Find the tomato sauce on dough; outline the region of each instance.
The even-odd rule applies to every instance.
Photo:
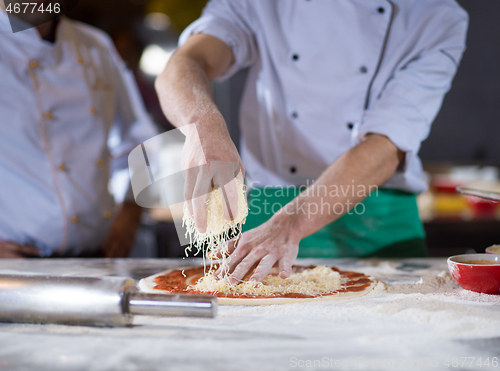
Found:
[[[200,278],[204,276],[204,267],[200,266],[181,270],[176,269],[164,275],[160,275],[154,279],[155,285],[154,289],[167,291],[171,293],[180,294],[205,295],[210,294],[218,297],[233,298],[242,298],[249,299],[256,298],[260,299],[265,298],[311,298],[350,292],[358,292],[364,290],[374,282],[369,277],[361,273],[348,271],[342,271],[335,267],[329,267],[334,271],[338,272],[342,276],[348,280],[342,284],[341,289],[325,294],[312,296],[298,293],[292,293],[269,296],[256,296],[229,294],[224,294],[217,292],[202,292],[189,289],[189,287],[195,284]],[[293,266],[293,273],[299,273],[306,269],[312,269],[316,266]]]

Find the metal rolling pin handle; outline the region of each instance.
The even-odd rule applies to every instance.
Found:
[[[136,315],[169,316],[202,317],[212,318],[216,316],[217,308],[217,301],[216,297],[205,295],[184,295],[178,294],[166,295],[138,293],[131,292],[126,294],[126,302],[128,302],[128,313]]]
[[[54,323],[70,325],[103,326],[126,326],[132,324],[133,314],[200,317],[215,317],[217,309],[217,299],[212,296],[204,296],[148,294],[137,293],[133,279],[121,277],[101,277],[57,276],[34,274],[0,274],[0,322],[43,323]]]

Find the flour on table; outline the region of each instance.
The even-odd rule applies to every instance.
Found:
[[[451,273],[443,271],[438,274],[434,276],[422,276],[418,282],[414,285],[406,284],[402,284],[390,286],[386,289],[388,293],[397,294],[410,294],[414,293],[429,294],[433,294],[443,292],[448,292],[458,287],[458,285],[450,274]]]

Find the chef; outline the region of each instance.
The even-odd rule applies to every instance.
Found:
[[[0,257],[7,258],[31,256],[91,256],[103,253],[109,257],[126,256],[131,248],[140,219],[141,210],[134,202],[132,193],[128,189],[127,154],[137,145],[156,134],[154,127],[145,113],[132,77],[117,54],[109,38],[102,32],[64,17],[46,22],[38,18],[36,13],[30,19],[40,26],[31,28],[22,20],[10,15],[10,21],[17,22],[15,28],[25,30],[13,34],[4,2],[0,1],[0,20],[0,177]],[[115,185],[120,185],[123,203],[117,208],[108,188],[111,173],[124,178],[125,182],[116,181]]]
[[[157,81],[157,89],[167,118],[178,127],[195,123],[202,147],[196,146],[195,135],[187,135],[183,163],[191,168],[204,162],[240,164],[240,156],[229,136],[226,124],[211,97],[210,81],[226,79],[241,69],[250,67],[241,107],[241,155],[249,191],[249,216],[237,248],[231,243],[230,280],[235,283],[256,267],[251,279],[262,280],[276,264],[282,278],[288,277],[297,254],[302,257],[426,256],[425,234],[417,213],[416,195],[426,189],[418,153],[422,141],[426,139],[446,93],[449,89],[465,48],[468,14],[453,0],[338,0],[334,1],[302,0],[211,0],[201,17],[187,28],[180,37],[180,46]],[[190,198],[188,189],[187,195],[197,228],[203,233],[206,226],[206,211],[203,197]],[[234,194],[229,187],[226,205],[234,212]]]

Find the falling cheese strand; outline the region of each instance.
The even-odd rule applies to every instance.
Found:
[[[235,179],[238,197],[238,213],[232,221],[228,220],[224,217],[224,207],[223,194],[222,190],[219,186],[215,186],[210,193],[207,203],[207,226],[205,234],[198,232],[195,226],[194,220],[187,210],[187,203],[184,204],[184,213],[182,221],[186,229],[186,236],[188,236],[190,241],[190,246],[186,249],[186,253],[191,250],[194,242],[199,252],[205,245],[207,249],[203,251],[203,257],[207,254],[219,249],[222,256],[223,277],[227,275],[227,258],[229,255],[228,244],[229,236],[233,235],[237,240],[241,233],[242,226],[245,222],[248,214],[248,207],[245,194],[247,189],[244,184],[237,179]],[[213,264],[211,260],[210,269],[206,274],[212,273]]]
[[[205,275],[194,285],[189,288],[200,292],[213,293],[215,292],[224,294],[267,297],[278,296],[285,294],[301,294],[313,296],[321,295],[331,293],[340,289],[344,280],[339,273],[326,266],[318,266],[312,269],[306,269],[299,273],[294,274],[287,278],[283,279],[276,275],[268,275],[262,282],[250,281],[244,281],[236,285],[231,285],[226,279],[216,280],[212,274]]]
[[[190,246],[186,249],[190,251],[194,241],[199,252],[204,246],[203,257],[218,249],[222,256],[221,268],[222,274],[222,279],[215,279],[212,259],[209,270],[205,270],[205,275],[189,288],[199,292],[212,293],[216,292],[224,294],[271,297],[286,294],[301,294],[314,296],[326,294],[339,290],[343,282],[340,274],[328,267],[320,266],[294,274],[284,280],[276,275],[268,275],[262,282],[250,281],[244,281],[238,284],[231,284],[227,281],[228,276],[227,263],[229,259],[228,241],[230,234],[239,234],[234,238],[239,238],[242,226],[245,222],[248,214],[248,207],[245,195],[245,185],[235,178],[238,196],[238,214],[231,222],[225,218],[223,209],[224,205],[222,189],[217,186],[213,188],[207,202],[207,227],[205,233],[199,233],[195,227],[194,221],[187,209],[187,205],[184,206],[183,224],[186,228],[186,234],[190,240]]]

